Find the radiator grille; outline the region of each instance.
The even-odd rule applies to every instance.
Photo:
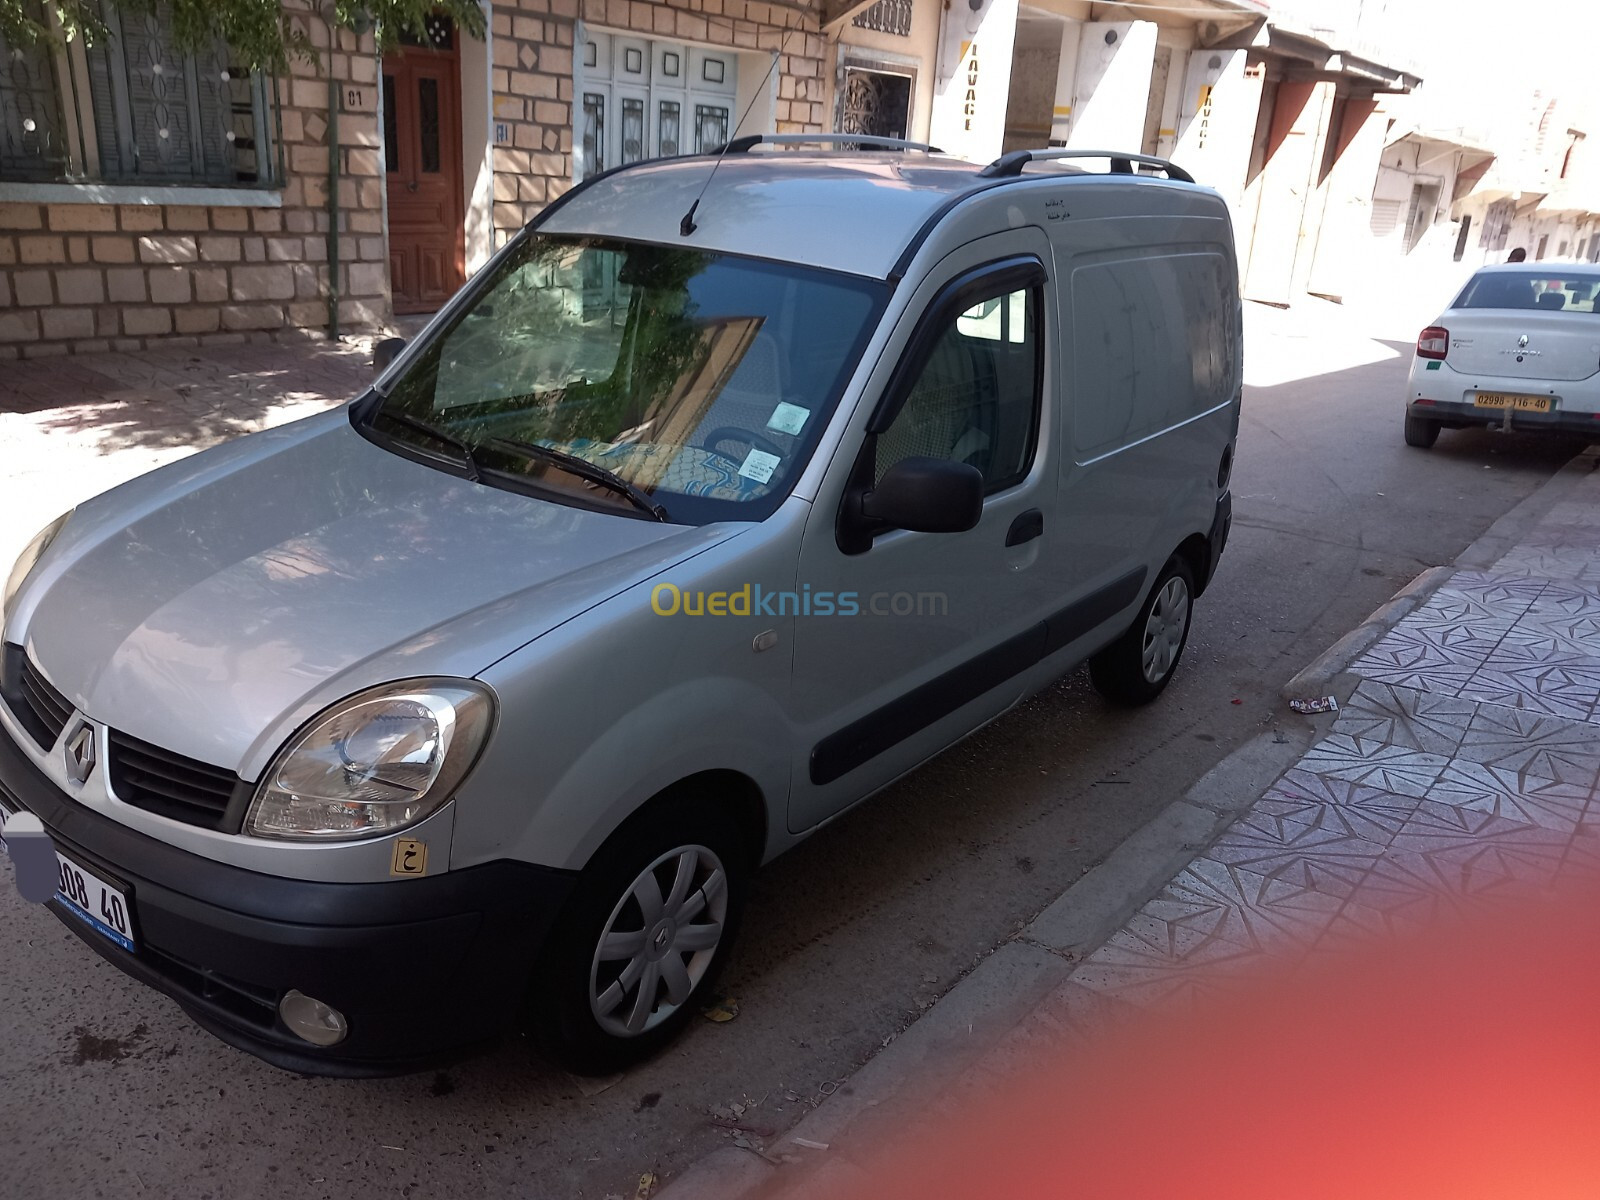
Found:
[[[51,748],[60,736],[73,710],[73,705],[49,683],[20,646],[8,645],[4,649],[4,661],[0,668],[0,691],[8,706],[30,736],[43,748]]]
[[[234,803],[242,788],[239,778],[230,771],[183,756],[139,740],[113,729],[108,732],[110,785],[117,797],[125,803],[185,823],[225,832],[236,832],[241,814]]]

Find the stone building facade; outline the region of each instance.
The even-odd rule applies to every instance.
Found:
[[[115,45],[19,54],[0,44],[0,358],[141,348],[162,341],[175,344],[380,330],[399,312],[431,312],[517,230],[575,182],[619,161],[706,149],[736,132],[818,132],[831,127],[833,42],[822,34],[822,9],[756,0],[508,0],[493,5],[482,40],[437,21],[425,39],[379,56],[372,35],[332,29],[307,0],[289,0],[320,56],[277,79],[253,79],[229,64],[228,51],[186,56],[166,40],[159,19],[122,18]]]
[[[155,172],[160,182],[143,182],[132,172],[101,171],[102,179],[82,178],[86,145],[92,163],[96,139],[58,118],[50,123],[63,155],[37,168],[14,136],[0,170],[0,357],[142,348],[157,340],[228,341],[329,324],[329,73],[342,84],[376,85],[378,64],[371,39],[343,30],[334,37],[321,20],[305,19],[304,26],[319,50],[320,63],[294,62],[291,75],[277,81],[271,154],[262,180],[239,186],[181,182],[179,171]],[[347,327],[373,326],[388,317],[383,214],[384,190],[378,114],[339,113],[338,212],[341,230],[338,318]],[[226,59],[191,66],[191,71],[225,74]],[[37,133],[47,118],[37,108],[32,118]],[[72,112],[68,94],[57,109]]]

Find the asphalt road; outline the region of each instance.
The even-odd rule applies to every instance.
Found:
[[[712,1123],[710,1109],[751,1103],[739,1119],[758,1131],[782,1131],[949,987],[982,956],[1240,743],[1276,719],[1282,683],[1424,568],[1446,562],[1583,446],[1575,441],[1447,432],[1430,453],[1402,445],[1399,402],[1410,345],[1369,341],[1256,314],[1235,482],[1235,528],[1218,580],[1199,605],[1183,669],[1159,704],[1135,713],[1109,709],[1092,694],[1081,671],[933,762],[764,871],[725,985],[741,1009],[731,1023],[698,1022],[676,1048],[597,1094],[532,1058],[520,1043],[442,1072],[379,1082],[314,1081],[278,1072],[197,1032],[171,1002],[128,981],[0,880],[0,1194],[39,1198],[91,1196],[633,1196],[642,1172],[672,1173],[732,1136]]]

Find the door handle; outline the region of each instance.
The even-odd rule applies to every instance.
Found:
[[[418,181],[413,180],[407,183],[407,188],[409,192],[415,193],[418,189],[419,185]]]
[[[1033,508],[1020,513],[1013,521],[1006,536],[1005,544],[1008,548],[1022,544],[1042,535],[1043,529],[1043,515],[1041,509]]]

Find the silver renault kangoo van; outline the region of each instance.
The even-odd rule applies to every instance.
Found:
[[[232,1044],[299,1071],[364,1075],[413,1069],[487,1043],[522,1021],[571,1069],[603,1072],[654,1051],[696,1010],[732,940],[754,868],[1083,662],[1110,701],[1142,704],[1167,686],[1227,538],[1241,382],[1240,302],[1225,203],[1170,164],[1130,154],[1020,150],[985,166],[851,134],[849,149],[803,150],[771,137],[741,139],[712,154],[635,164],[583,181],[512,239],[363,394],[339,409],[193,455],[80,505],[33,540],[5,585],[0,708],[0,807],[37,815],[60,856],[55,911],[84,942]]]

